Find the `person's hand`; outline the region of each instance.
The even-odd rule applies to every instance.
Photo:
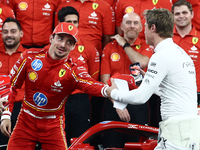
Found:
[[[115,35],[111,37],[111,39],[115,39],[118,43],[119,45],[123,47],[126,42],[126,40],[118,34]]]
[[[9,119],[3,119],[1,122],[1,130],[2,134],[3,134],[8,137],[10,137],[11,133],[11,120]]]
[[[115,83],[114,84],[114,80],[115,79],[111,78],[111,86],[107,88],[106,92],[108,96],[109,99],[113,99],[111,97],[111,92],[113,89],[117,89],[117,87]]]
[[[131,119],[130,115],[127,109],[125,108],[124,110],[118,109],[116,107],[116,111],[121,120],[125,122],[129,122]]]
[[[9,102],[8,101],[8,100],[1,98],[0,99],[0,116],[1,116],[3,111],[6,109],[3,105],[3,103]]]

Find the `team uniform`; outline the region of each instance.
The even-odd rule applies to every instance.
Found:
[[[65,107],[65,112],[66,119],[65,121],[66,127],[65,129],[68,143],[68,147],[70,144],[70,139],[73,137],[78,137],[90,127],[90,112],[91,114],[90,107],[90,102],[89,95],[78,89],[74,90],[67,100]],[[70,52],[70,56],[75,58],[78,60],[82,61],[90,76],[94,79],[98,81],[99,79],[99,68],[100,66],[99,53],[95,47],[89,43],[80,39],[79,39],[75,49]]]
[[[174,29],[173,35],[174,33],[173,40],[174,42],[186,51],[186,53],[190,56],[194,63],[196,71],[196,79],[197,87],[198,97],[198,101],[200,101],[199,97],[200,91],[200,59],[199,61],[200,55],[200,41],[197,39],[200,39],[200,31],[196,30],[196,29],[193,25],[193,27],[189,34],[183,37],[180,36],[177,32],[175,26]],[[199,103],[200,105],[200,102]]]
[[[116,4],[115,10],[116,22],[116,26],[120,27],[121,25],[122,20],[123,16],[127,13],[134,12],[140,15],[142,24],[146,23],[145,22],[144,18],[142,14],[144,10],[148,9],[159,8],[165,8],[169,10],[171,10],[171,6],[172,4],[170,0],[135,0],[137,1],[129,0],[118,0]],[[140,32],[139,37],[143,38],[143,39],[145,38],[144,33],[144,26],[142,32]]]
[[[58,61],[57,60],[53,60],[46,49],[32,49],[25,51],[13,67],[10,74],[11,78],[12,85],[12,93],[11,100],[6,111],[4,111],[1,119],[9,118],[12,111],[13,102],[16,93],[16,89],[21,87],[24,80],[25,82],[25,97],[23,101],[22,106],[17,123],[14,129],[8,144],[8,149],[22,149],[20,148],[34,149],[36,142],[40,142],[42,145],[42,149],[67,149],[67,147],[64,129],[64,107],[67,99],[71,93],[76,88],[80,89],[86,93],[101,97],[106,96],[106,90],[107,86],[91,78],[87,71],[83,66],[81,61],[75,61],[72,57],[68,56],[66,59]],[[24,148],[24,143],[27,145]]]
[[[74,7],[79,13],[80,17],[79,22],[79,37],[90,42],[96,47],[100,54],[101,56],[102,48],[102,40],[103,34],[108,35],[113,35],[115,32],[115,20],[114,13],[109,4],[101,0],[90,0],[86,1],[83,3],[79,0],[70,0],[60,4],[56,12],[55,20],[56,26],[58,23],[57,15],[59,11],[59,10],[63,8],[63,7],[70,6]]]
[[[116,74],[116,73],[125,74],[131,74],[129,68],[129,67],[132,63],[129,58],[125,51],[123,50],[122,45],[121,47],[115,39],[114,41],[107,44],[104,49],[101,61],[101,75],[106,74],[110,74],[110,77]],[[130,123],[144,124],[149,124],[149,116],[148,103],[144,103],[146,104],[134,106],[136,105],[128,105],[127,108],[131,118]],[[138,142],[139,138],[136,136],[129,135],[125,134],[121,134],[116,132],[108,135],[104,136],[103,141],[103,146],[106,147],[124,147],[124,143],[129,142]],[[150,58],[153,52],[152,51],[150,47],[146,44],[144,40],[137,38],[133,45],[131,47],[137,52]],[[116,112],[116,110],[117,109],[113,108],[113,105],[111,101],[107,99],[104,106],[104,120],[110,120],[121,121],[121,120]]]
[[[1,35],[2,35],[2,27],[3,23],[7,17],[10,17],[15,18],[15,16],[13,10],[9,7],[3,4],[3,3],[4,2],[0,3],[0,44],[4,43],[3,42]]]
[[[146,102],[155,91],[160,95],[161,99],[161,114],[162,120],[159,125],[160,131],[159,136],[158,145],[155,149],[157,150],[165,148],[170,150],[179,149],[187,149],[191,148],[195,145],[197,150],[199,149],[200,143],[200,134],[195,134],[200,132],[198,127],[200,123],[200,116],[197,115],[197,97],[196,92],[197,88],[196,86],[195,69],[194,64],[192,60],[187,54],[184,50],[174,43],[171,38],[167,38],[158,44],[155,48],[154,53],[150,59],[148,66],[148,69],[141,84],[138,89],[130,91],[125,92],[114,89],[111,93],[112,98],[120,101],[136,105],[137,104],[142,104]]]
[[[13,10],[15,14],[16,18],[20,23],[21,24],[24,35],[21,39],[21,44],[27,46],[39,46],[43,47],[45,45],[49,44],[49,37],[51,34],[53,30],[53,23],[56,9],[61,1],[62,0],[50,0],[46,1],[36,0],[9,0],[9,5]]]

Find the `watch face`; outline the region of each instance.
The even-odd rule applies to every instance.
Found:
[[[123,47],[123,49],[126,47],[130,47],[130,44],[129,43],[125,43]]]

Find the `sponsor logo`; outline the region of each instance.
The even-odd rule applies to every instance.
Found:
[[[193,59],[197,59],[199,57],[196,55],[188,55]]]
[[[192,67],[194,67],[194,64],[190,62],[184,62],[183,64],[183,68]]]
[[[29,79],[34,82],[38,79],[38,76],[36,72],[29,72],[28,75]]]
[[[0,80],[0,84],[2,84],[6,81],[3,80],[1,82]]]
[[[43,6],[45,7],[41,9],[47,11],[52,11],[51,7],[48,3]]]
[[[33,95],[33,99],[36,105],[39,106],[45,106],[47,104],[48,100],[47,97],[42,93],[38,92]]]
[[[155,5],[158,3],[158,0],[152,0],[154,6]]]
[[[131,6],[129,6],[125,8],[125,13],[127,13],[134,12],[134,8]]]
[[[144,82],[149,85],[150,82],[149,79],[145,79],[145,81]]]
[[[199,53],[199,52],[196,46],[194,44],[191,48],[192,49],[188,51],[191,53]]]
[[[84,58],[81,54],[78,58],[78,60],[83,61],[85,64]]]
[[[26,10],[28,8],[28,4],[25,2],[20,2],[18,6],[20,10]]]
[[[37,59],[35,60],[31,63],[31,68],[32,66],[33,70],[38,71],[43,67],[43,64],[41,60]]]
[[[136,49],[140,49],[141,45],[137,45],[136,48]]]
[[[71,25],[68,26],[69,31],[72,31],[73,30],[73,26]]]
[[[149,73],[144,74],[149,77],[154,79],[154,76],[149,74]]]
[[[128,124],[128,128],[134,129],[138,129],[138,125],[136,125]]]
[[[79,70],[86,70],[85,67],[81,66],[76,68]]]
[[[195,71],[188,71],[190,75],[191,74],[195,74]]]
[[[0,67],[2,67],[2,62],[0,60]]]
[[[79,52],[83,52],[84,50],[84,46],[78,46],[78,50]]]
[[[99,20],[98,19],[100,18],[98,18],[96,13],[94,11],[93,14],[92,12],[88,18],[93,19]]]
[[[150,65],[151,66],[155,67],[156,65],[156,63],[155,62],[151,62]]]
[[[97,3],[93,3],[92,6],[93,10],[96,10],[98,8],[99,4]]]
[[[119,61],[120,57],[121,56],[117,53],[113,53],[111,56],[112,61]]]
[[[50,89],[52,90],[50,91],[61,92],[61,89],[63,89],[62,85],[58,79],[58,81],[53,83],[55,84],[50,86],[54,89]]]
[[[2,8],[0,8],[0,15],[2,12]]]
[[[100,122],[100,124],[106,124],[111,122],[113,121],[102,121],[104,122]]]
[[[59,72],[59,77],[63,77],[65,75],[66,71],[65,69],[61,69]]]
[[[62,86],[59,80],[53,84],[56,85],[54,86],[61,87]]]
[[[198,38],[197,37],[193,37],[192,39],[192,43],[195,44],[198,42]]]
[[[147,71],[152,73],[157,74],[158,72],[154,70],[148,69]]]

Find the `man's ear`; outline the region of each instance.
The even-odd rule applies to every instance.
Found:
[[[50,44],[51,44],[53,37],[52,33],[49,37],[49,40]]]
[[[152,23],[151,30],[155,32],[156,31],[156,27],[154,23],[153,25]]]
[[[20,38],[24,37],[23,36],[23,31],[21,29],[20,34]]]

